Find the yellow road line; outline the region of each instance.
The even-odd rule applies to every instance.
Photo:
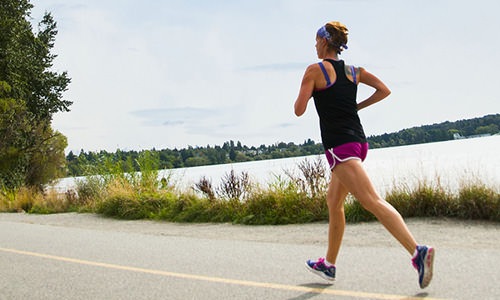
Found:
[[[363,292],[316,288],[281,284],[240,280],[183,273],[180,273],[126,266],[106,263],[77,259],[46,254],[0,247],[0,251],[52,260],[105,268],[140,273],[150,274],[168,277],[172,277],[185,279],[228,284],[243,286],[255,287],[282,290],[303,292],[319,294],[325,294],[348,297],[376,299],[403,299],[407,300],[416,299],[423,299],[419,297]],[[423,297],[428,300],[438,300],[440,299]]]

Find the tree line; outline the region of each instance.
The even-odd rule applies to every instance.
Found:
[[[158,169],[167,169],[242,162],[312,155],[321,153],[323,148],[321,144],[309,139],[300,144],[282,142],[271,145],[262,145],[258,147],[242,145],[240,141],[235,142],[231,140],[226,142],[221,146],[194,147],[190,146],[182,149],[172,149],[133,151],[127,151],[117,150],[114,153],[105,151],[94,152],[81,150],[78,156],[71,151],[67,156],[68,172],[68,176],[76,176],[96,174],[113,168],[118,168],[126,172],[141,170],[141,159],[147,153],[152,159],[157,161]]]
[[[457,134],[461,137],[469,137],[479,135],[492,135],[500,132],[500,114],[491,114],[480,118],[466,119],[453,122],[446,121],[446,122],[430,125],[426,125],[402,130],[394,133],[372,136],[368,138],[371,148],[377,148],[407,145],[425,143],[453,140]]]
[[[167,169],[208,165],[232,163],[312,155],[324,153],[322,144],[309,139],[300,144],[280,142],[272,145],[262,145],[258,147],[242,145],[241,142],[227,141],[222,146],[190,147],[182,149],[171,149],[140,151],[126,151],[118,150],[114,153],[105,151],[93,152],[86,152],[82,149],[78,155],[71,152],[67,155],[68,176],[76,176],[96,174],[115,167],[126,172],[137,171],[141,169],[141,160],[146,152],[154,158],[159,169]],[[371,148],[377,148],[443,141],[453,139],[456,133],[464,137],[481,134],[497,134],[500,130],[500,114],[490,115],[479,118],[415,127],[392,133],[367,137]]]

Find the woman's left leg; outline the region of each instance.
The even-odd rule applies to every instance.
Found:
[[[413,236],[398,211],[391,205],[380,197],[374,188],[372,183],[363,167],[360,161],[356,160],[349,160],[336,166],[333,171],[342,184],[354,195],[364,208],[373,213],[376,217],[384,226],[405,248],[412,256],[416,248],[417,244]]]

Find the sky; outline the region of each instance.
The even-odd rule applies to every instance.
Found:
[[[499,2],[495,0],[431,0],[411,1],[389,0],[229,0],[225,1],[177,0],[32,0],[32,22],[37,25],[46,11],[51,13],[57,22],[58,32],[53,53],[58,55],[52,69],[59,72],[67,71],[72,81],[63,98],[74,102],[69,112],[54,114],[53,127],[68,138],[67,152],[162,149],[215,146],[231,140],[250,146],[270,145],[281,142],[304,143],[308,138],[320,143],[319,123],[313,101],[309,102],[305,115],[299,118],[294,115],[293,107],[305,69],[310,64],[318,62],[315,49],[316,30],[330,20],[339,20],[349,28],[349,48],[339,57],[349,64],[363,67],[381,79],[393,92],[387,99],[359,112],[367,136],[393,132],[416,126],[473,118],[500,112],[497,71],[500,67]],[[374,91],[360,85],[357,101],[362,101]]]

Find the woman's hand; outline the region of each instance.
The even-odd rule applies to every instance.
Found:
[[[365,100],[357,104],[358,111],[369,106],[378,102],[389,96],[391,92],[387,86],[378,78],[374,75],[367,71],[363,68],[360,68],[360,82],[372,87],[375,89],[375,92],[369,97]]]

